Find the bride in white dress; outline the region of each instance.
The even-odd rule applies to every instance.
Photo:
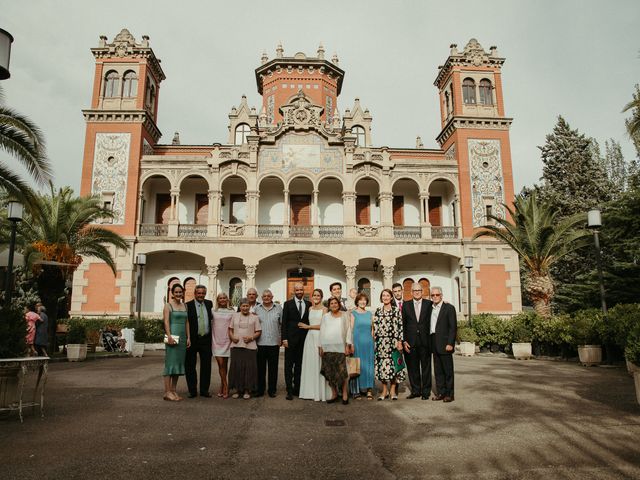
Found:
[[[322,305],[323,292],[319,289],[314,289],[312,296],[312,306],[309,311],[309,326],[303,323],[299,323],[299,328],[304,328],[308,330],[304,346],[303,355],[300,392],[299,399],[311,399],[317,401],[325,401],[332,396],[330,387],[324,377],[320,374],[321,364],[321,358],[319,354],[320,341],[319,340],[321,319],[326,310]]]

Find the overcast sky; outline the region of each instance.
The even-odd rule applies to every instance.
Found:
[[[344,0],[306,1],[176,1],[0,0],[0,26],[14,35],[10,80],[2,82],[6,102],[35,121],[45,132],[57,184],[79,188],[85,127],[81,109],[89,107],[95,63],[89,49],[97,46],[100,34],[111,40],[123,28],[128,28],[138,41],[146,35],[167,76],[161,87],[158,125],[163,134],[161,143],[170,143],[175,130],[180,132],[182,144],[202,144],[227,141],[228,112],[246,93],[250,106],[261,106],[254,75],[264,49],[272,59],[281,40],[287,57],[301,51],[314,56],[319,42],[323,42],[329,59],[335,51],[346,74],[338,106],[342,114],[357,96],[373,115],[373,141],[375,146],[414,147],[417,134],[421,136],[426,147],[438,147],[435,138],[440,130],[437,91],[433,84],[438,68],[445,60],[453,42],[461,49],[475,36],[487,51],[492,44],[504,58],[503,81],[506,114],[515,118],[510,132],[516,190],[536,182],[542,173],[539,149],[561,113],[573,127],[603,143],[609,137],[620,141],[628,160],[636,154],[625,132],[622,108],[631,98],[634,85],[640,81],[640,4],[639,0],[433,1]]]

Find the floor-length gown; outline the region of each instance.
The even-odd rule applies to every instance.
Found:
[[[325,401],[332,396],[330,387],[324,376],[320,374],[321,364],[321,359],[318,348],[320,345],[319,339],[320,331],[312,329],[308,331],[305,341],[303,352],[300,394],[298,398],[305,399],[312,399],[316,401]],[[311,309],[309,312],[309,324],[312,326],[319,326],[323,315],[323,309],[317,310]]]
[[[353,333],[354,351],[354,357],[360,358],[360,375],[351,380],[350,385],[351,393],[357,394],[364,390],[374,388],[374,343],[371,330],[372,328],[372,313],[368,311],[361,313],[354,309],[351,313],[354,317]]]

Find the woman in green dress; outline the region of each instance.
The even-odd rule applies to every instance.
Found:
[[[171,298],[169,302],[165,304],[163,312],[164,329],[167,338],[166,340],[164,378],[164,383],[165,393],[163,399],[169,401],[177,401],[184,400],[176,392],[178,377],[185,374],[185,368],[184,366],[187,346],[190,346],[190,334],[187,326],[187,312],[186,307],[183,302],[184,288],[179,284],[174,284],[171,288]]]

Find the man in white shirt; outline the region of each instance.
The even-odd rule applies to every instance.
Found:
[[[457,317],[455,309],[450,303],[444,303],[442,289],[436,286],[431,288],[431,297],[432,305],[430,319],[430,327],[431,349],[433,356],[434,373],[436,382],[436,395],[431,399],[437,401],[441,400],[448,403],[454,400],[454,374],[453,357],[457,328]]]

